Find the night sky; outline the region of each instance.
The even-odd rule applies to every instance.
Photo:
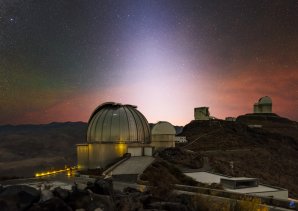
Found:
[[[109,0],[0,0],[0,124],[10,124],[41,123],[73,121],[87,121],[92,111],[103,102],[110,101],[137,105],[139,110],[146,116],[149,122],[164,120],[181,126],[192,120],[194,107],[209,106],[211,115],[220,118],[239,115],[252,112],[252,105],[261,97],[267,95],[273,98],[273,111],[278,114],[298,121],[298,0],[196,0],[192,1],[182,0]]]

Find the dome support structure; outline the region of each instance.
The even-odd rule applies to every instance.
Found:
[[[138,149],[141,155],[143,155],[145,150],[143,149],[150,147],[151,138],[150,137],[150,128],[148,122],[143,114],[138,111],[136,106],[130,105],[124,105],[112,102],[108,102],[97,107],[91,115],[88,122],[87,137],[87,142],[83,144],[78,144],[77,149],[78,165],[79,169],[94,169],[99,168],[103,169],[115,162],[119,160],[122,156],[130,151],[129,149]]]

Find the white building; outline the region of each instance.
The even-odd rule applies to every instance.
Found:
[[[281,199],[288,199],[288,190],[282,188],[270,186],[268,185],[260,184],[258,179],[256,178],[238,177],[230,177],[222,175],[206,172],[194,172],[192,173],[185,173],[186,175],[191,177],[197,181],[200,182],[210,184],[214,183],[221,184],[226,191],[244,194],[269,197]]]
[[[175,142],[178,143],[187,143],[188,142],[186,138],[186,136],[175,136]]]

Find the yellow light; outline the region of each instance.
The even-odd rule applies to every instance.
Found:
[[[125,143],[119,143],[115,145],[116,153],[120,156],[121,156],[126,153],[126,150],[127,148]]]
[[[71,171],[76,169],[77,167],[78,166],[69,167],[65,166],[65,169],[56,170],[44,172],[35,173],[35,177],[40,177],[50,175],[59,173],[63,172],[67,172],[67,175],[70,176],[72,174]]]

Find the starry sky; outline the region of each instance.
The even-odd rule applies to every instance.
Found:
[[[252,106],[261,97],[267,95],[273,99],[273,111],[280,115],[298,121],[298,0],[134,0],[0,0],[0,124],[34,124],[71,121],[87,121],[92,111],[100,104],[109,101],[137,105],[139,110],[146,116],[149,122],[164,120],[176,125],[184,125],[192,120],[194,107],[208,106],[212,116],[223,118],[252,112]]]

